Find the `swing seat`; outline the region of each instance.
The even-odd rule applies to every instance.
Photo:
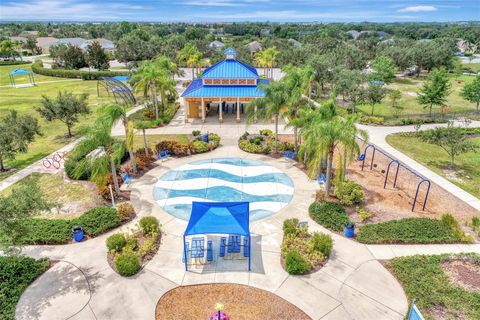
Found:
[[[364,161],[366,157],[365,153],[363,154],[361,154],[357,159],[357,161]]]

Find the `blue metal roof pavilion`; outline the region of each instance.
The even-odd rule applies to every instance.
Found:
[[[202,234],[219,234],[236,235],[248,237],[248,268],[250,272],[251,261],[251,241],[249,227],[249,202],[192,202],[192,209],[189,221],[183,237],[184,243],[184,254],[185,270],[188,271],[188,265],[186,239],[187,236]]]
[[[192,81],[186,89],[180,96],[185,99],[187,115],[187,118],[193,118],[201,116],[202,120],[205,121],[205,115],[207,107],[212,103],[217,106],[217,111],[221,123],[223,121],[222,112],[228,112],[228,104],[233,105],[232,112],[237,111],[237,121],[240,121],[240,106],[253,100],[266,96],[262,86],[269,84],[269,80],[261,78],[255,68],[241,61],[237,60],[237,52],[232,48],[227,48],[224,52],[227,58],[205,69],[201,77]]]

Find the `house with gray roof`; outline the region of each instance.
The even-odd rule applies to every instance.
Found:
[[[219,41],[216,40],[214,41],[209,44],[209,48],[213,49],[220,50],[224,47],[225,47],[224,43],[223,43]]]
[[[248,49],[252,55],[262,50],[262,45],[258,41],[255,41],[248,43],[247,46]]]

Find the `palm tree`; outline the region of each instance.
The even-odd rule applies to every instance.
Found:
[[[149,154],[147,141],[146,136],[146,129],[150,128],[148,122],[144,121],[139,121],[141,122],[137,122],[136,125],[137,129],[141,129],[142,131],[143,139],[144,143],[144,147],[145,155],[147,155]]]
[[[262,68],[264,68],[264,75],[267,79],[268,76],[267,73],[267,69],[266,69],[268,65],[267,63],[265,51],[260,51],[255,54],[255,61],[256,61],[258,66]]]
[[[325,195],[329,196],[332,183],[332,174],[333,162],[335,151],[338,147],[342,146],[345,150],[344,157],[345,164],[349,159],[353,159],[353,156],[347,157],[359,153],[359,147],[356,140],[358,134],[366,138],[366,133],[357,129],[354,123],[358,120],[356,116],[350,115],[344,118],[337,114],[336,109],[335,101],[332,99],[314,111],[314,115],[306,128],[302,132],[304,139],[304,147],[308,152],[308,166],[309,173],[315,172],[319,173],[322,159],[327,158],[326,181]]]
[[[181,75],[182,73],[181,69],[179,68],[177,64],[172,62],[171,59],[165,56],[160,56],[155,59],[154,63],[160,70],[164,70],[168,75],[170,75],[172,80],[174,80],[174,76],[177,75]]]
[[[111,173],[115,192],[118,194],[120,190],[117,179],[117,172],[116,168],[125,153],[125,144],[112,138],[110,134],[113,123],[111,117],[103,115],[98,118],[90,128],[85,139],[81,141],[75,149],[79,152],[83,153],[83,151],[96,149],[99,145],[104,148],[104,152],[100,152],[95,156],[89,157],[85,157],[78,162],[73,172],[73,177],[78,180],[86,171],[90,172],[90,180],[95,181],[98,186],[105,186],[108,180],[108,174]]]
[[[143,93],[144,97],[148,97],[149,93],[152,98],[152,102],[155,114],[157,121],[159,116],[158,109],[158,101],[156,89],[157,89],[157,83],[159,79],[165,76],[165,72],[157,67],[155,64],[149,61],[144,61],[138,70],[132,78],[133,86],[135,92],[139,92]]]
[[[269,71],[270,71],[269,78],[273,78],[273,67],[275,64],[277,56],[279,53],[279,52],[275,47],[271,47],[265,50],[264,51],[264,58]]]
[[[195,67],[202,58],[202,54],[200,53],[195,45],[189,42],[178,52],[177,58],[180,63],[183,63],[188,66],[192,68],[192,81],[194,80],[195,76],[194,69]]]
[[[133,149],[133,141],[134,131],[133,124],[128,121],[126,105],[110,104],[112,105],[106,105],[101,107],[100,111],[104,118],[110,118],[109,123],[111,123],[112,127],[121,120],[124,127],[125,133],[125,138],[127,150],[128,150],[132,169],[136,174],[137,171],[135,157]]]
[[[265,92],[265,97],[257,99],[248,104],[248,109],[250,113],[248,121],[250,122],[254,119],[260,118],[268,121],[274,118],[275,126],[275,140],[274,151],[277,152],[278,132],[278,122],[280,114],[285,110],[288,100],[288,91],[284,82],[275,82],[267,86],[260,86]],[[252,113],[251,110],[252,108],[255,108]]]

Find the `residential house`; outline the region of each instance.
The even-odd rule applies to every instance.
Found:
[[[221,42],[216,40],[214,41],[209,44],[209,48],[217,50],[221,50],[221,49],[226,46]]]
[[[262,50],[262,46],[258,41],[254,41],[247,44],[248,51],[249,50],[251,55],[253,55],[258,52]]]

